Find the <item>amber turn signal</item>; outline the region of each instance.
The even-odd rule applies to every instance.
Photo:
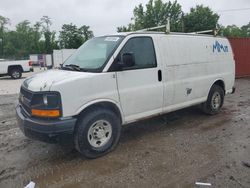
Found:
[[[31,111],[33,116],[46,117],[59,117],[60,115],[60,111],[58,110],[46,110],[32,109]]]

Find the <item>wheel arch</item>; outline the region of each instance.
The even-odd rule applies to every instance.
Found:
[[[94,109],[95,108],[101,108],[108,109],[115,113],[119,118],[122,124],[124,121],[124,119],[122,111],[120,106],[115,102],[111,100],[107,99],[102,99],[104,100],[99,99],[99,100],[92,101],[84,105],[80,108],[78,109],[77,113],[78,115],[76,116],[81,116],[86,113]]]
[[[222,78],[218,78],[220,79],[217,79],[213,82],[209,88],[208,92],[207,93],[207,98],[208,96],[210,91],[213,86],[213,85],[217,85],[221,87],[222,87],[222,88],[224,92],[225,95],[226,88],[225,90],[226,86],[225,88],[225,83],[223,79]]]
[[[14,68],[21,70],[22,73],[23,71],[23,69],[21,65],[12,65],[8,66],[8,74],[10,74],[11,70],[16,69]]]
[[[211,87],[214,85],[218,85],[219,86],[223,89],[225,95],[226,88],[225,90],[226,86],[225,88],[225,82],[221,79],[219,79],[215,81]],[[211,89],[211,88],[210,87],[210,89]]]

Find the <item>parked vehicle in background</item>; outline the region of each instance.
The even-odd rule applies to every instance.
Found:
[[[53,65],[52,60],[52,55],[50,54],[46,54],[45,57],[46,62],[45,60],[46,64],[46,66],[48,69],[52,69]]]
[[[40,66],[40,64],[38,60],[38,54],[30,54],[30,56],[29,57],[32,64],[32,66]]]
[[[30,60],[18,60],[14,61],[2,60],[0,62],[0,76],[4,76],[8,75],[12,77],[14,79],[18,79],[22,77],[22,73],[27,72],[33,71],[32,64]]]
[[[64,136],[70,137],[70,141],[74,142],[75,147],[80,153],[89,158],[95,158],[106,154],[114,149],[119,140],[122,125],[161,114],[199,104],[204,112],[211,115],[217,114],[222,107],[225,95],[234,92],[235,68],[232,50],[230,44],[226,38],[190,34],[168,34],[156,32],[132,32],[93,38],[86,42],[71,56],[66,60],[59,70],[50,70],[36,75],[25,80],[21,87],[19,103],[16,109],[19,126],[26,136],[48,142],[68,142],[63,140]]]
[[[77,49],[62,49],[60,50],[53,50],[53,67],[55,68],[59,68],[63,62],[71,56],[76,50]]]
[[[52,57],[52,55],[50,54],[30,54],[30,56],[29,56],[33,67],[34,66],[45,67],[49,69],[53,68]]]

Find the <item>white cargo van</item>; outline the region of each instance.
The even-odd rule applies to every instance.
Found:
[[[205,112],[209,114],[217,114],[223,104],[225,94],[234,93],[235,65],[231,46],[227,39],[219,37],[175,33],[169,34],[154,32],[133,32],[92,38],[81,46],[71,57],[67,59],[59,70],[51,70],[37,74],[25,80],[21,87],[19,103],[16,109],[19,124],[25,135],[32,138],[50,142],[70,142],[63,140],[65,135],[73,141],[76,148],[80,153],[89,158],[95,158],[101,156],[114,149],[118,142],[122,125],[157,115],[200,104]]]

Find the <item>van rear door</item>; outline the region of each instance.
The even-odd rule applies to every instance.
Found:
[[[163,85],[161,75],[161,66],[157,64],[153,41],[151,37],[133,37],[128,40],[122,49],[118,56],[119,59],[124,53],[133,53],[135,61],[135,65],[131,67],[124,67],[122,71],[117,72],[117,80],[121,106],[125,117],[125,121],[128,122],[162,112],[163,102]]]

